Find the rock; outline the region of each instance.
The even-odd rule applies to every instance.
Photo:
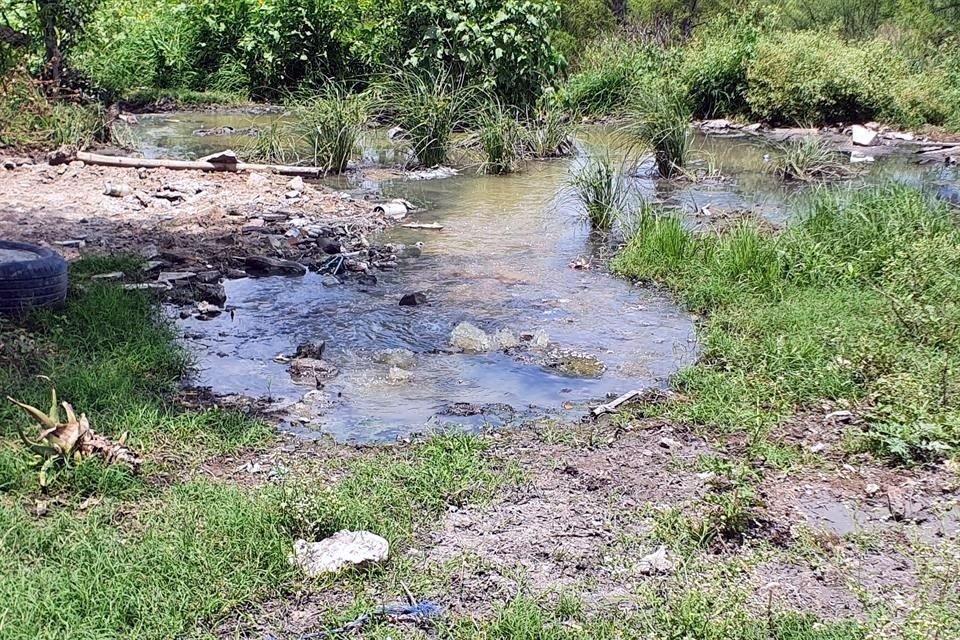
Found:
[[[660,439],[658,443],[661,448],[670,449],[677,449],[681,447],[681,444],[677,441],[667,437],[665,437]]]
[[[826,444],[822,442],[818,442],[807,447],[808,452],[816,454],[824,452],[827,448]]]
[[[160,282],[165,282],[169,283],[182,282],[195,278],[196,274],[194,272],[184,271],[180,272],[174,271],[165,271],[158,274],[157,280]]]
[[[881,488],[878,484],[874,483],[868,483],[865,487],[865,492],[868,496],[872,496],[878,493]]]
[[[394,384],[399,384],[409,382],[413,375],[407,370],[396,367],[391,367],[388,372],[386,378],[387,382]]]
[[[853,125],[851,128],[851,139],[853,144],[859,146],[873,146],[875,143],[878,136],[877,132],[860,125]]]
[[[366,531],[354,532],[343,530],[319,542],[310,543],[303,540],[297,540],[294,544],[294,551],[290,558],[290,562],[301,569],[309,577],[316,577],[329,573],[335,573],[349,567],[358,567],[369,564],[386,561],[389,556],[389,544],[386,539]]]
[[[339,241],[331,238],[319,237],[316,242],[318,246],[325,254],[332,255],[342,253],[342,246]]]
[[[762,123],[754,123],[744,126],[741,130],[750,133],[756,133],[760,131],[762,127]]]
[[[306,274],[307,270],[304,266],[296,262],[282,259],[264,256],[249,256],[244,259],[246,267],[249,271],[258,275],[280,275],[301,276]]]
[[[121,198],[132,194],[134,192],[129,185],[122,183],[116,184],[118,183],[105,182],[104,195],[108,196]]]
[[[451,345],[455,348],[467,353],[484,353],[491,349],[492,343],[488,334],[474,325],[468,322],[462,322],[454,328],[451,334]]]
[[[338,286],[342,283],[336,276],[332,275],[325,275],[321,280],[321,284],[326,287],[331,287]]]
[[[223,285],[216,283],[199,283],[194,286],[198,300],[220,307],[224,306],[227,300],[227,295]]]
[[[494,334],[493,339],[497,349],[504,350],[517,347],[520,343],[519,339],[511,332],[505,329],[500,329]]]
[[[2,163],[5,170],[14,170],[18,167],[16,163],[13,159],[5,158]]]
[[[375,286],[378,282],[377,276],[370,274],[363,274],[358,277],[358,283],[362,285],[369,286]]]
[[[422,292],[415,292],[411,293],[405,294],[401,297],[399,304],[401,306],[418,306],[426,304],[428,301],[426,294]]]
[[[292,191],[303,192],[305,188],[305,184],[303,178],[298,176],[290,180],[287,184],[287,188]]]
[[[537,349],[544,349],[550,345],[550,339],[546,332],[541,329],[531,333],[525,333],[520,336],[521,341],[527,344],[530,348]]]
[[[388,130],[387,135],[390,140],[394,140],[400,138],[404,136],[406,132],[401,126],[395,126]]]
[[[297,346],[295,358],[303,358],[322,359],[325,348],[325,340],[320,340],[318,341],[310,341],[302,343]]]
[[[673,567],[673,563],[668,556],[666,546],[660,546],[656,551],[642,558],[639,563],[639,572],[645,575],[666,574],[672,571]]]
[[[229,279],[238,279],[245,278],[248,276],[247,272],[241,269],[232,268],[228,268],[225,272],[225,277]]]
[[[851,164],[867,163],[871,163],[875,161],[875,158],[872,156],[868,156],[862,153],[857,151],[851,152],[850,160]]]
[[[888,131],[881,134],[882,138],[903,141],[915,141],[915,134],[907,132]]]
[[[315,384],[319,386],[325,382],[335,377],[339,372],[335,366],[327,362],[320,359],[305,357],[291,360],[288,370],[294,383],[299,384]]]
[[[717,131],[726,130],[732,128],[733,124],[732,122],[726,119],[714,119],[701,122],[701,127],[706,130]]]
[[[373,360],[378,363],[387,365],[392,368],[411,369],[415,364],[415,354],[411,351],[404,349],[387,349],[378,352],[373,356]]]
[[[564,376],[582,378],[599,378],[606,369],[606,365],[593,355],[581,352],[554,350],[544,359],[544,365]]]
[[[270,180],[263,174],[254,172],[249,174],[247,178],[247,185],[250,187],[260,189],[269,186]]]
[[[66,164],[75,160],[78,150],[75,146],[69,145],[63,145],[56,150],[48,153],[47,157],[48,165],[55,166]]]
[[[285,193],[285,198],[290,200],[294,200],[300,198],[303,192],[292,190]]]
[[[215,284],[221,279],[222,275],[219,271],[215,270],[210,270],[208,271],[199,272],[196,274],[196,278],[199,282],[207,284]]]

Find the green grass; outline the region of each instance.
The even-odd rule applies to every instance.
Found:
[[[524,131],[513,114],[498,101],[493,101],[483,112],[480,118],[478,135],[483,157],[482,169],[485,173],[494,174],[504,174],[513,172],[524,153],[523,143]]]
[[[314,96],[300,102],[295,109],[296,125],[309,151],[308,157],[314,166],[324,167],[329,173],[340,173],[347,169],[349,161],[355,157],[359,150],[358,141],[368,121],[369,107],[367,95],[351,93],[346,87],[329,83]]]
[[[653,152],[657,171],[662,178],[671,178],[681,173],[689,158],[691,138],[690,123],[693,114],[687,97],[680,89],[665,82],[658,82],[642,91],[637,92],[630,102],[626,111],[623,131],[634,143],[649,147]]]
[[[781,145],[769,166],[769,170],[780,179],[786,181],[802,181],[807,182],[836,180],[848,177],[853,173],[843,157],[833,146],[831,142],[821,137],[806,136],[791,139]]]
[[[692,310],[708,315],[702,327],[701,362],[677,375],[676,384],[692,401],[672,404],[667,410],[672,416],[732,431],[756,432],[754,440],[785,418],[825,400],[861,405],[868,423],[849,432],[853,445],[905,464],[960,454],[960,405],[956,391],[956,372],[960,367],[955,330],[960,286],[955,264],[960,232],[948,209],[913,188],[891,185],[855,190],[834,189],[822,192],[802,220],[777,237],[743,225],[723,235],[694,235],[673,218],[647,218],[614,264],[617,271],[629,277],[666,283]]]
[[[583,207],[585,217],[595,230],[609,231],[622,216],[631,199],[631,189],[629,181],[613,164],[609,158],[600,156],[592,158],[569,179],[568,187]]]
[[[0,79],[0,121],[3,125],[0,129],[0,148],[7,146],[27,148],[49,148],[64,145],[73,145],[81,149],[109,138],[105,123],[104,109],[99,105],[81,105],[65,102],[50,101],[41,91],[39,86],[25,76],[16,75]]]

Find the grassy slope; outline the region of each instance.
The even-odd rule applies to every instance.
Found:
[[[667,407],[668,414],[730,431],[748,429],[762,446],[764,433],[784,418],[824,400],[861,407],[868,420],[864,431],[851,434],[851,444],[900,462],[935,460],[960,453],[960,407],[956,390],[956,373],[960,364],[957,319],[960,284],[957,267],[960,232],[948,208],[903,185],[858,190],[830,190],[822,193],[803,222],[774,238],[746,224],[720,236],[697,236],[684,229],[678,219],[649,217],[616,262],[617,271],[629,277],[664,282],[693,309],[710,315],[704,326],[703,359],[679,377],[679,386],[692,400]]]

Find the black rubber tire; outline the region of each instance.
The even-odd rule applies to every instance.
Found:
[[[25,243],[0,240],[0,314],[21,315],[35,308],[59,308],[65,304],[68,284],[68,265],[60,255],[49,249]],[[31,254],[27,256],[4,257],[4,250],[12,252]]]

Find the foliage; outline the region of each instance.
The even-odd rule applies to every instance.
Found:
[[[54,147],[62,145],[72,145],[82,149],[96,142],[104,142],[109,135],[106,129],[103,109],[97,105],[86,106],[63,102],[50,101],[43,94],[38,85],[26,77],[20,74],[0,80],[0,120],[5,124],[0,130],[0,146],[28,147]]]
[[[587,219],[595,230],[607,231],[621,218],[631,200],[631,188],[627,178],[615,167],[608,157],[599,156],[590,158],[585,165],[574,174],[569,183],[569,187],[582,205]]]
[[[301,102],[294,111],[297,124],[306,146],[310,151],[308,158],[314,166],[320,166],[333,173],[342,173],[347,167],[349,162],[358,152],[358,141],[367,123],[368,117],[368,99],[364,95],[351,93],[348,88],[335,84],[327,84],[315,95]]]
[[[555,0],[417,0],[410,9],[409,15],[412,22],[431,26],[418,34],[421,38],[408,53],[405,66],[427,70],[434,74],[443,71],[463,78],[499,95],[509,104],[523,106],[533,104],[550,78],[562,72],[563,60],[552,45],[551,34],[559,24],[560,10]]]
[[[649,146],[653,151],[657,170],[660,176],[670,179],[682,171],[688,159],[691,136],[690,128],[691,112],[687,96],[679,88],[662,81],[650,89],[639,93],[633,99],[627,112],[623,129],[624,133],[635,142]]]
[[[851,172],[846,161],[830,142],[820,137],[812,136],[804,136],[797,138],[792,138],[781,144],[769,167],[770,171],[779,178],[786,181],[824,181],[844,178],[849,176]]]
[[[494,101],[485,109],[480,118],[479,125],[480,129],[478,135],[484,158],[483,169],[486,173],[497,174],[511,173],[515,168],[515,163],[524,155],[524,132],[514,115],[507,110],[499,102]]]
[[[695,115],[705,118],[745,113],[749,110],[746,102],[748,65],[755,55],[759,33],[759,29],[749,15],[743,15],[735,20],[725,16],[717,18],[699,32],[684,52],[682,75],[689,89],[690,98]]]
[[[474,87],[464,85],[462,78],[458,79],[442,71],[435,74],[425,74],[401,70],[395,72],[385,80],[383,90],[394,110],[397,123],[404,129],[404,134],[420,164],[427,167],[442,165],[446,160],[453,132],[473,118],[472,110],[476,98],[482,94]]]
[[[675,416],[737,430],[748,424],[764,430],[794,412],[820,400],[864,403],[867,422],[856,444],[898,462],[917,462],[960,453],[960,398],[955,391],[955,372],[960,365],[956,340],[956,304],[960,290],[954,264],[960,242],[960,231],[947,209],[913,188],[889,184],[849,192],[837,188],[824,191],[812,204],[800,223],[773,237],[745,224],[718,236],[697,236],[674,221],[646,221],[615,262],[615,269],[628,276],[661,281],[676,291],[693,310],[711,314],[705,327],[701,363],[679,375],[677,383],[694,401],[673,407]]]
[[[757,44],[756,55],[749,66],[746,99],[752,113],[769,122],[790,124],[838,121],[869,121],[881,112],[889,95],[883,83],[891,74],[887,64],[891,57],[889,49],[880,42],[872,42],[863,47],[845,43],[837,36],[828,32],[784,32],[761,37]]]

